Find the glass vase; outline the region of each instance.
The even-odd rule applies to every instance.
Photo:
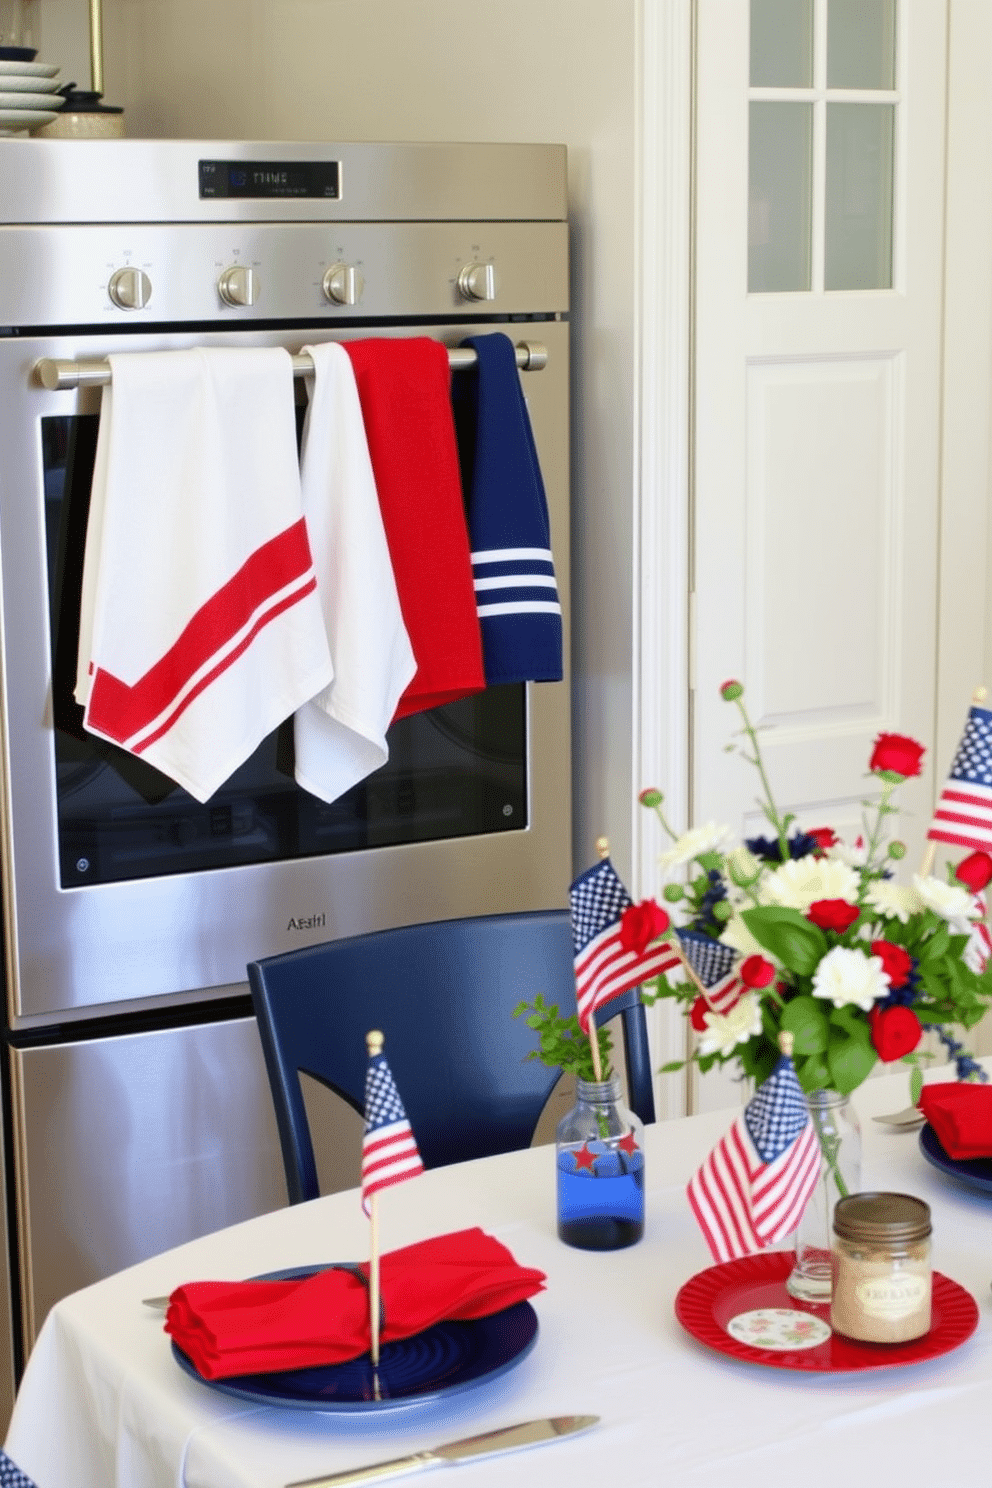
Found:
[[[796,1262],[787,1282],[787,1290],[796,1299],[826,1305],[831,1299],[831,1258],[834,1208],[838,1199],[861,1189],[861,1133],[858,1118],[847,1096],[828,1090],[806,1092],[806,1102],[820,1143],[821,1153],[820,1178],[804,1210],[795,1237]]]
[[[576,1104],[558,1124],[556,1139],[558,1237],[571,1246],[589,1250],[612,1250],[632,1245],[642,1238],[644,1227],[644,1163],[642,1122],[622,1102],[618,1074],[602,1082],[577,1081]]]

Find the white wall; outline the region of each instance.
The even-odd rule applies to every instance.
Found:
[[[631,873],[631,802],[642,782],[633,780],[632,638],[636,48],[638,5],[632,0],[498,0],[477,10],[458,0],[104,0],[104,91],[107,102],[124,105],[128,136],[284,139],[441,139],[563,142],[569,147],[573,277],[573,637],[576,867],[593,862],[595,837],[606,832],[622,875]],[[34,0],[41,9],[41,51],[82,86],[90,86],[88,35],[84,0]]]

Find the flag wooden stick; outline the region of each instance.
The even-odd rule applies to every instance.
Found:
[[[588,1032],[594,1079],[597,1083],[601,1083],[603,1079],[598,1037],[598,1028],[595,1018],[595,1005],[589,1012]],[[596,842],[596,849],[601,861],[607,859],[609,855],[609,842],[607,837],[601,835]]]
[[[920,877],[928,877],[933,869],[937,845],[935,841],[927,840],[920,872]],[[973,691],[971,699],[971,706],[981,706],[987,700],[988,692],[984,685],[979,685]]]
[[[370,1242],[369,1277],[370,1351],[372,1366],[377,1368],[379,1361],[380,1339],[380,1279],[379,1256],[378,1193],[373,1193],[369,1198]],[[384,1043],[384,1036],[381,1031],[373,1030],[366,1035],[367,1050],[370,1059],[381,1053]]]

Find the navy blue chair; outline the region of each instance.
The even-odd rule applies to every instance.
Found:
[[[540,993],[564,1012],[575,1011],[575,989],[570,921],[567,911],[546,911],[428,923],[338,940],[264,959],[247,968],[276,1114],[291,1203],[318,1197],[318,1176],[299,1074],[305,1071],[362,1113],[367,1062],[365,1033],[375,1027],[386,1034],[385,1052],[427,1168],[527,1147],[559,1073],[525,1057],[536,1045],[536,1035],[512,1009]],[[644,1122],[654,1121],[654,1102],[644,1008],[635,989],[603,1008],[600,1022],[621,1014],[630,1104]]]

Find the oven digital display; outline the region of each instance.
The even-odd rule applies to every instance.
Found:
[[[200,160],[199,165],[199,194],[201,199],[224,198],[269,199],[340,199],[341,170],[339,161],[244,161]]]

